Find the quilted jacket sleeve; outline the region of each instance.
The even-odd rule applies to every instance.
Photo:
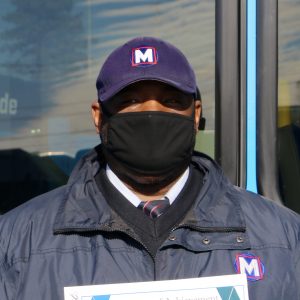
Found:
[[[295,273],[296,285],[298,288],[297,295],[298,296],[294,298],[296,299],[300,299],[300,231],[299,233],[299,237],[298,246],[296,251],[296,255],[295,268],[296,268]]]
[[[4,241],[2,237],[0,237],[0,299],[3,300],[12,300],[16,298],[15,294],[17,289],[18,273],[14,268],[14,266],[10,266],[7,261],[7,254],[4,247]]]

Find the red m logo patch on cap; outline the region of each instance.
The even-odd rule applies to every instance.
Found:
[[[157,52],[155,48],[153,47],[138,47],[140,48],[136,48],[132,49],[132,56],[131,63],[132,61],[132,66],[136,67],[146,65],[153,65],[157,64]]]

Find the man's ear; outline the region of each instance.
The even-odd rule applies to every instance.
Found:
[[[103,118],[103,116],[102,112],[101,107],[98,101],[94,101],[91,105],[92,116],[94,124],[95,127],[98,134],[100,133],[101,129],[102,122]]]
[[[195,125],[195,129],[198,131],[200,120],[201,119],[202,105],[200,100],[194,100],[194,112],[195,116],[194,114]]]

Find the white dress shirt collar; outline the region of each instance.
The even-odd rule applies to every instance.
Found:
[[[140,204],[141,200],[138,196],[131,191],[117,176],[110,168],[107,164],[106,169],[106,173],[109,180],[120,193],[130,202],[136,207]],[[189,174],[189,169],[188,167],[185,171],[176,182],[165,195],[169,200],[171,205],[172,204],[183,188],[185,184],[187,181]]]

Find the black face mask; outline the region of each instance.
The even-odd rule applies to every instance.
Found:
[[[150,189],[149,192],[153,192],[153,189],[158,189],[170,183],[175,179],[186,169],[190,162],[195,143],[195,137],[194,118],[190,116],[184,116],[176,113],[156,112],[147,111],[148,112],[120,113],[110,117],[101,130],[101,137],[103,148],[103,152],[108,163],[111,168],[122,180],[143,192],[147,192],[147,185]]]

